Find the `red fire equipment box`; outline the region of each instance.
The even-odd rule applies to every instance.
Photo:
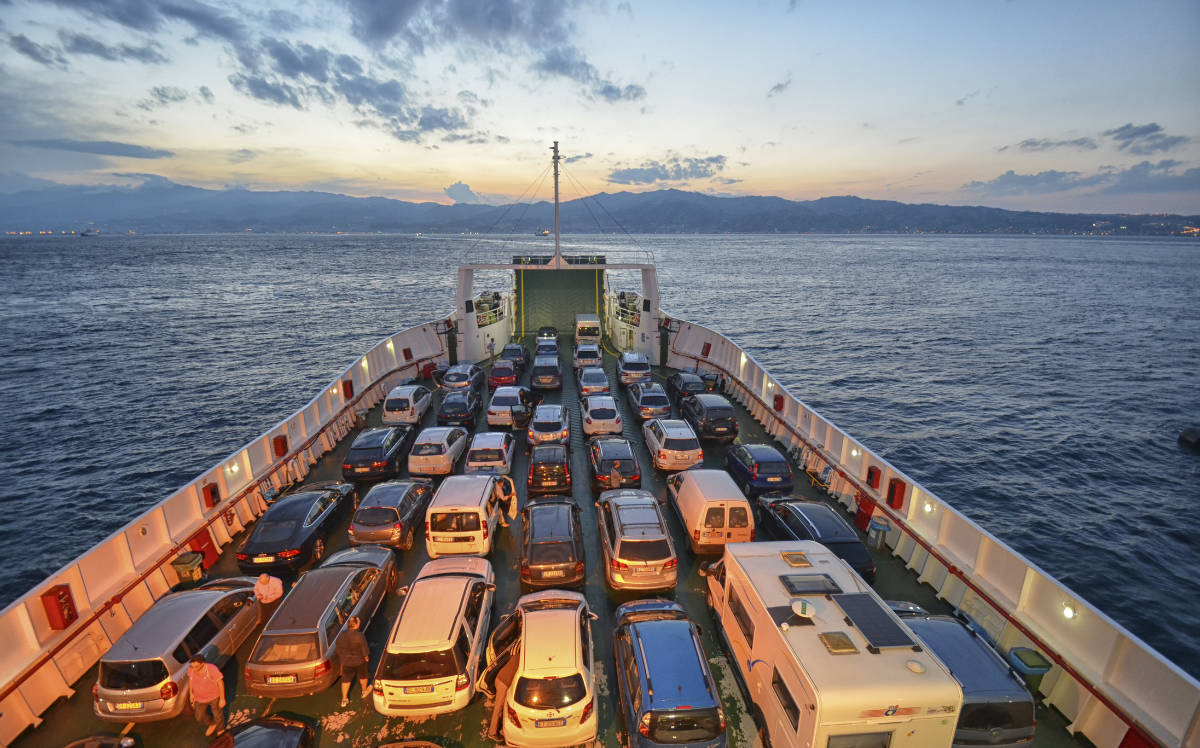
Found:
[[[69,585],[65,584],[59,584],[50,588],[40,596],[51,630],[64,630],[72,623],[78,619],[78,613],[75,606]]]

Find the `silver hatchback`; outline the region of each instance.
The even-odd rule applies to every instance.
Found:
[[[611,588],[622,590],[653,590],[675,588],[677,581],[678,559],[657,500],[651,493],[638,489],[616,489],[602,492],[596,504],[600,541],[603,556],[606,580]]]
[[[189,701],[188,661],[193,654],[203,654],[208,662],[220,665],[234,656],[241,644],[257,626],[260,607],[253,594],[254,577],[240,577],[214,581],[195,589],[178,592],[161,598],[132,625],[100,660],[98,680],[93,690],[93,709],[99,718],[116,722],[146,722],[174,718],[185,709]]]

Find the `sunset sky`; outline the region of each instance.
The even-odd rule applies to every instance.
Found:
[[[833,195],[1040,210],[1200,213],[1200,4],[1193,0],[1110,1],[818,2],[812,0],[559,2],[554,0],[375,0],[198,3],[187,0],[0,0],[0,193],[66,184],[134,184],[150,175],[208,188],[305,189],[443,202],[507,202],[526,195],[546,166],[550,142],[558,139],[567,158],[563,196],[672,187],[724,195],[775,195],[798,200]]]

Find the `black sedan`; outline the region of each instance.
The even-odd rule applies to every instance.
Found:
[[[528,367],[530,360],[528,351],[522,344],[516,343],[509,343],[504,346],[500,354],[500,359],[512,361],[518,367],[518,373],[522,372]]]
[[[758,499],[758,522],[773,537],[780,540],[811,540],[823,544],[836,555],[848,563],[869,585],[874,583],[876,572],[876,566],[866,547],[853,527],[830,507],[822,503],[782,498],[768,494]]]
[[[355,493],[352,484],[342,483],[322,490],[304,490],[277,500],[254,525],[250,534],[237,550],[236,557],[239,569],[246,574],[256,574],[266,571],[294,572],[308,563],[318,561],[325,553],[327,537],[337,526],[342,509],[353,505]]]
[[[708,391],[706,383],[700,376],[687,372],[678,372],[667,378],[665,387],[668,394],[678,407],[681,399]]]
[[[210,744],[209,748],[311,748],[315,743],[315,731],[313,727],[299,720],[279,715],[272,715],[242,723],[222,733]]]
[[[437,414],[437,425],[442,426],[461,426],[467,428],[472,428],[477,418],[482,402],[479,394],[473,388],[463,390],[446,392]]]
[[[398,475],[404,463],[414,432],[413,427],[408,425],[395,426],[371,429],[363,432],[354,440],[348,453],[342,464],[342,474],[344,478],[356,480],[390,478]]]

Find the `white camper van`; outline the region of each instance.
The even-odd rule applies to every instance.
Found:
[[[601,331],[601,324],[599,316],[595,314],[577,314],[575,318],[575,343],[586,342],[600,343],[602,338]]]
[[[708,600],[760,728],[775,747],[846,748],[951,748],[963,698],[961,687],[942,663],[923,648],[919,640],[857,574],[843,561],[817,542],[738,543],[726,545],[723,559],[705,568]]]

